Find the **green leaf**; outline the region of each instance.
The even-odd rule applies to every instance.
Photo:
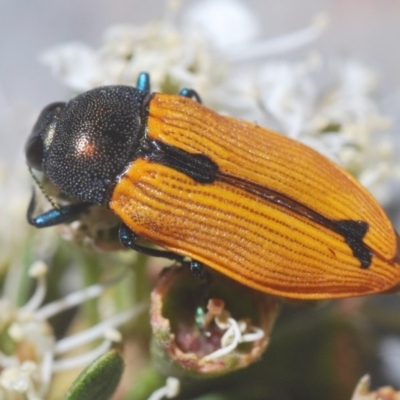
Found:
[[[112,350],[97,359],[83,371],[74,382],[62,400],[107,400],[111,398],[117,387],[122,376],[124,368],[124,361],[120,353],[116,350]]]

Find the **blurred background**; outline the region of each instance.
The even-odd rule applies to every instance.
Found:
[[[141,24],[155,18],[161,18],[165,11],[165,0],[114,0],[58,1],[0,0],[0,47],[2,56],[0,66],[1,108],[23,102],[34,104],[39,108],[59,97],[64,95],[64,88],[52,79],[47,69],[38,63],[38,55],[46,49],[61,42],[80,40],[94,46],[99,46],[104,29],[114,24],[125,23]],[[324,54],[351,55],[378,69],[382,79],[382,88],[392,95],[400,87],[400,52],[397,45],[400,37],[400,0],[283,0],[279,1],[267,0],[246,0],[245,2],[261,20],[262,36],[266,38],[281,35],[307,26],[316,15],[324,11],[328,14],[331,22],[329,27],[321,39],[312,46]],[[185,0],[181,3],[185,9],[197,0]]]
[[[373,386],[388,384],[400,386],[400,300],[393,296],[372,298],[362,302],[356,299],[302,308],[297,305],[286,307],[274,332],[271,346],[260,363],[246,370],[233,382],[228,376],[203,386],[213,390],[224,388],[240,394],[239,380],[254,388],[254,398],[283,399],[347,399],[359,378],[365,373],[371,373]],[[7,175],[7,168],[20,169],[26,184],[24,188],[9,182],[1,189],[0,200],[4,208],[9,207],[9,191],[19,190],[13,210],[25,210],[30,190],[28,173],[24,169],[23,147],[33,121],[42,107],[53,101],[65,99],[69,92],[66,87],[52,77],[49,68],[39,63],[39,55],[52,46],[69,41],[81,41],[98,48],[104,31],[111,25],[125,23],[139,25],[161,17],[165,14],[166,2],[161,0],[57,0],[0,0],[0,164],[9,166],[1,173]],[[397,129],[400,125],[400,0],[248,0],[244,1],[260,20],[260,38],[276,37],[308,26],[315,16],[323,12],[328,14],[330,23],[323,35],[311,46],[325,57],[354,58],[374,69],[379,78],[379,90],[377,96],[381,108],[393,122],[393,146],[400,148],[400,133]],[[392,188],[397,194],[387,206],[398,230],[400,226],[398,195],[399,188]],[[9,233],[11,219],[0,222],[1,235],[18,235],[18,231]],[[284,58],[294,60],[305,51],[301,49],[285,53]],[[182,9],[190,8],[197,0],[183,0]],[[264,378],[269,386],[268,395],[264,386]],[[14,225],[24,230],[24,222]]]

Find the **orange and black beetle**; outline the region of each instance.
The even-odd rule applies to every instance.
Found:
[[[202,106],[196,93],[185,88],[179,95],[151,94],[148,74],[139,75],[138,88],[122,86],[101,87],[82,94],[66,103],[53,103],[42,112],[26,145],[27,161],[30,167],[41,171],[64,193],[82,203],[56,208],[39,216],[33,217],[34,200],[28,210],[28,221],[39,228],[77,219],[81,211],[93,204],[103,205],[118,215],[123,222],[120,232],[120,240],[124,245],[147,253],[175,258],[190,257],[254,289],[290,298],[321,299],[355,296],[392,290],[400,282],[400,250],[399,237],[382,209],[370,194],[349,174],[313,150],[286,137],[251,123],[222,116]],[[168,250],[145,249],[134,242],[140,236]]]

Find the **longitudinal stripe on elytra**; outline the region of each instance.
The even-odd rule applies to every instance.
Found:
[[[167,193],[167,191],[164,192],[164,194],[163,198],[157,199],[155,199],[154,198],[154,193],[158,191],[157,185],[151,189],[147,195],[149,198],[155,200],[151,204],[153,207],[156,206],[157,202],[163,203],[164,202],[166,207],[165,209],[166,209],[170,206],[174,205],[174,203],[176,208],[176,204],[175,199],[173,197],[170,203],[166,203],[166,198],[165,193]],[[312,247],[310,247],[310,251],[321,254],[323,256],[325,255],[321,252]],[[276,241],[276,246],[284,247],[286,246],[282,244],[282,241]],[[234,227],[239,230],[241,226],[240,222]],[[290,252],[290,247],[288,247],[286,251]],[[329,272],[333,275],[336,275],[336,273],[332,273],[332,271]],[[197,230],[194,234],[194,235],[198,235],[198,234]],[[335,271],[339,275],[340,275],[340,271]],[[285,239],[288,237],[284,236],[281,238]],[[321,268],[321,273],[324,268],[322,266]],[[288,230],[290,230],[290,226],[287,226]],[[322,261],[317,259],[317,263]],[[143,190],[143,184],[139,185],[141,186]],[[300,257],[303,254],[299,253]],[[188,208],[188,211],[190,211],[190,208]],[[294,253],[292,248],[292,254]],[[155,191],[153,192],[152,191],[153,189]],[[164,209],[161,209],[162,212]],[[340,263],[338,263],[339,267]],[[190,217],[186,217],[189,218],[190,220]],[[190,213],[187,214],[190,215]],[[232,223],[232,221],[229,222]]]
[[[309,193],[313,193],[318,187],[322,188],[327,191],[330,189],[330,185],[326,186],[326,181],[314,182],[307,187],[307,180],[303,178],[307,175],[300,175],[300,179],[297,180],[302,183],[305,187],[305,189],[299,191],[305,195],[309,195]],[[343,205],[339,202],[334,203],[334,205],[331,209],[336,211],[338,213],[342,213],[342,215],[346,215],[346,210],[351,210],[354,205],[354,202],[347,202],[342,200]],[[235,155],[239,155],[251,165],[251,159],[246,159],[246,152],[239,152]],[[234,146],[230,149],[231,153],[235,154],[235,149],[239,149]],[[210,150],[210,146],[204,147],[208,152],[212,153],[212,147]],[[214,141],[215,146],[220,146],[220,144]],[[273,172],[274,168],[269,168],[269,172]],[[281,166],[287,170],[287,166],[281,165]],[[314,179],[315,181],[318,175],[314,175]],[[192,142],[196,143],[196,139],[193,139]],[[282,179],[276,181],[279,183],[283,180]],[[294,170],[293,174],[295,177],[296,173]],[[212,142],[212,138],[207,139]],[[298,170],[301,170],[301,165],[300,165]],[[218,154],[214,153],[215,157]],[[321,189],[320,192],[324,192]],[[314,199],[317,197],[311,197]],[[351,218],[351,216],[348,217]],[[254,160],[253,163],[254,165]],[[300,162],[301,163],[301,159]]]

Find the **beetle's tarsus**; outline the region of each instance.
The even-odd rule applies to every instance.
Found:
[[[137,83],[136,85],[137,89],[148,92],[150,92],[150,78],[149,74],[145,72],[141,72],[138,77],[137,79]]]
[[[199,103],[201,104],[202,102],[201,98],[195,90],[191,89],[183,88],[179,93],[179,95],[185,97],[195,100]]]
[[[72,204],[52,209],[48,211],[37,216],[33,216],[34,211],[36,207],[35,193],[33,192],[28,208],[27,213],[27,219],[29,224],[34,226],[37,228],[42,228],[49,227],[64,223],[68,223],[73,221],[79,218],[80,214],[85,210],[93,204],[89,203],[80,203]]]
[[[183,264],[188,267],[193,276],[198,280],[202,282],[208,280],[209,280],[208,275],[204,268],[203,264],[195,260],[191,260],[189,261],[185,261]]]

